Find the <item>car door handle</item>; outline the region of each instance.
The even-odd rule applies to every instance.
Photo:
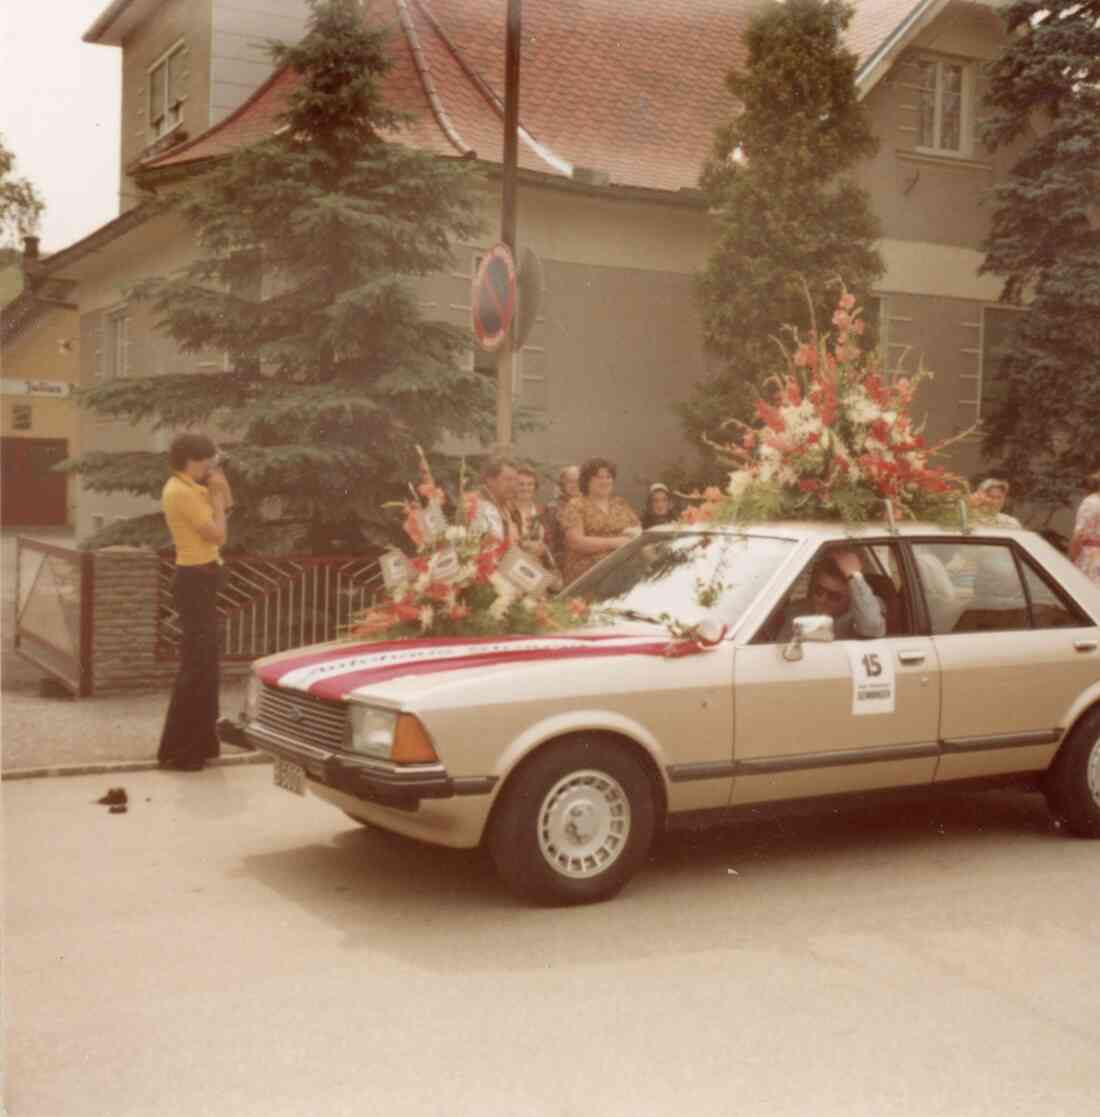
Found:
[[[903,664],[919,664],[924,662],[926,657],[925,652],[914,650],[899,650],[897,654],[899,662]]]
[[[1098,644],[1097,640],[1082,640],[1074,640],[1074,648],[1079,652],[1092,652],[1097,650]]]

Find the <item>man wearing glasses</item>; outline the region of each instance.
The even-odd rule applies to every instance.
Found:
[[[793,629],[793,620],[800,616],[826,614],[833,618],[835,639],[876,639],[886,635],[886,613],[884,603],[873,591],[864,577],[859,556],[852,550],[833,550],[816,561],[811,574],[809,599],[793,604],[792,612],[787,618],[780,636],[781,641],[789,639]]]

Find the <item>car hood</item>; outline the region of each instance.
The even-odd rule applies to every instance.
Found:
[[[532,684],[546,694],[576,689],[578,680],[593,673],[593,668],[629,660],[664,658],[671,646],[677,646],[664,629],[638,626],[633,630],[592,630],[564,635],[430,638],[366,642],[337,642],[300,649],[259,660],[253,669],[265,685],[303,692],[327,700],[373,700],[404,708],[453,700],[458,692],[468,691],[485,696],[505,684],[511,689]]]

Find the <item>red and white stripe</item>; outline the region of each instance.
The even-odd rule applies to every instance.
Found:
[[[669,646],[668,639],[604,636],[580,636],[537,638],[522,637],[428,638],[358,644],[281,660],[259,669],[259,677],[265,684],[302,691],[322,698],[341,699],[360,687],[404,676],[431,674],[525,662],[638,655],[664,656]]]

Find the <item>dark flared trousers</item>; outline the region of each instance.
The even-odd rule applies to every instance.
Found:
[[[216,728],[219,712],[219,664],[217,598],[219,567],[216,562],[200,566],[177,566],[173,592],[181,626],[180,663],[159,746],[158,761],[168,764],[207,759],[219,755],[219,745]]]

